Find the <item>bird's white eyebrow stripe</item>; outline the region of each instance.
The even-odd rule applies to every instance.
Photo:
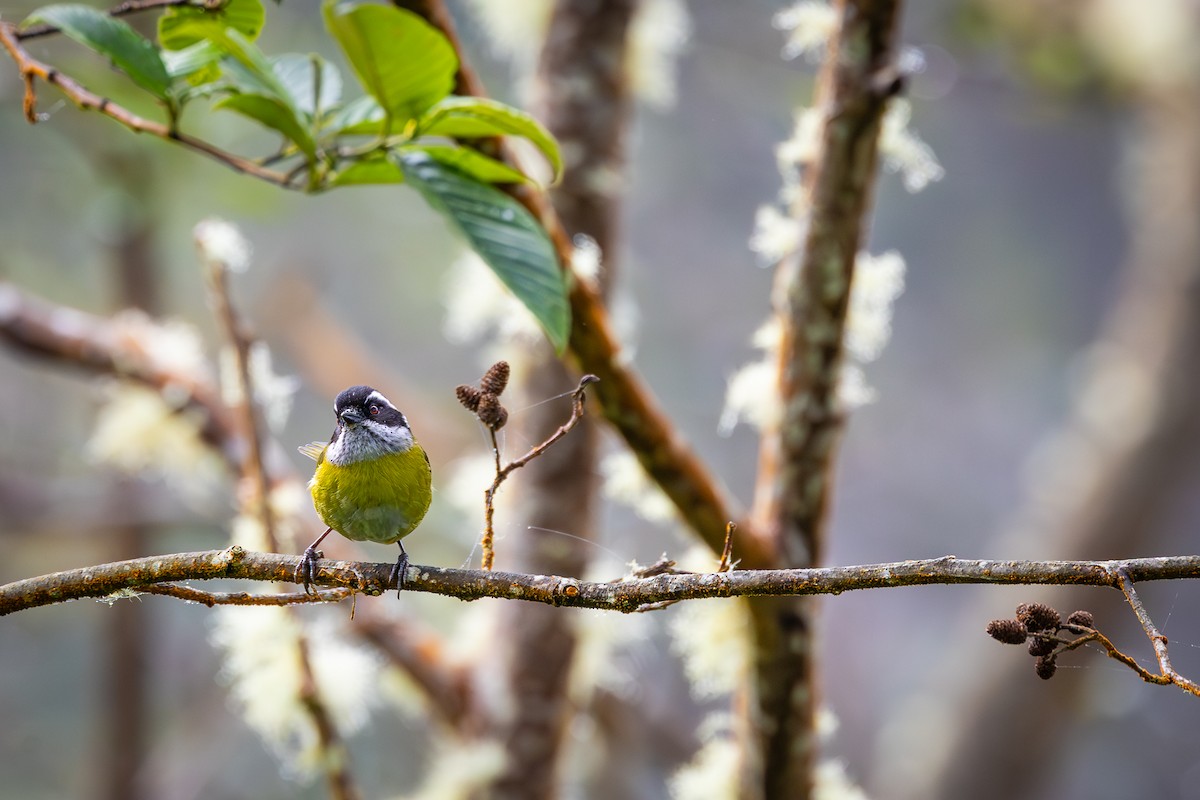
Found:
[[[373,390],[367,397],[367,402],[372,404],[372,402],[389,407],[394,407],[392,403],[377,390]]]

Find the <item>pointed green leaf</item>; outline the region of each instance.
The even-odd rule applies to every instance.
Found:
[[[315,54],[286,54],[270,59],[274,74],[292,99],[292,104],[301,111],[312,116],[330,109],[339,102],[342,88],[341,77],[336,67]]]
[[[228,28],[235,30],[250,41],[257,39],[262,30],[265,20],[265,13],[261,0],[229,0],[217,8],[206,8],[188,5],[169,7],[158,20],[158,36],[160,45],[167,50],[179,50],[207,38],[206,30],[222,31]]]
[[[267,127],[277,131],[297,146],[300,150],[311,158],[315,155],[316,146],[311,135],[302,120],[298,119],[293,109],[277,98],[265,95],[241,93],[227,96],[213,106],[217,109],[228,109],[255,120]]]
[[[362,135],[381,136],[386,115],[383,109],[373,97],[366,95],[341,106],[329,116],[325,123],[325,129],[340,135]]]
[[[63,4],[49,6],[38,10],[25,19],[25,25],[37,22],[49,24],[61,30],[66,36],[107,57],[139,86],[162,100],[167,100],[171,80],[156,48],[126,23],[88,6]]]
[[[394,162],[384,157],[371,157],[357,160],[337,172],[330,181],[330,187],[336,187],[354,185],[379,184],[395,184],[404,182],[404,174]]]
[[[168,73],[172,79],[185,78],[194,85],[199,82],[208,82],[219,78],[220,72],[216,65],[224,54],[220,48],[205,40],[180,50],[162,51],[161,56]],[[203,77],[203,81],[197,79]]]
[[[555,183],[561,176],[563,166],[558,142],[542,124],[529,114],[497,101],[483,98],[450,96],[445,98],[429,109],[418,122],[418,135],[436,135],[462,139],[509,135],[520,136],[529,140],[546,158],[552,167]]]
[[[396,148],[397,152],[424,152],[440,163],[453,167],[475,179],[488,183],[525,183],[528,179],[524,174],[501,162],[470,148],[438,144],[412,144]]]
[[[420,151],[407,151],[392,155],[408,182],[419,190],[431,206],[447,217],[503,282],[536,318],[557,350],[565,349],[570,328],[570,311],[567,298],[567,285],[553,246],[544,229],[520,203],[492,186],[478,181]]]
[[[363,4],[336,5],[335,0],[324,0],[323,11],[327,27],[344,52],[364,88],[377,100],[394,123],[401,125],[419,115],[451,92],[459,62],[453,48],[442,33],[414,13],[391,6]]]

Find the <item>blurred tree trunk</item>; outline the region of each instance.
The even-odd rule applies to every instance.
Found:
[[[538,66],[531,112],[558,138],[567,157],[566,175],[551,197],[565,229],[573,235],[585,234],[596,240],[604,257],[603,292],[611,279],[617,242],[616,228],[630,103],[625,74],[625,49],[635,0],[560,0],[556,3]],[[568,684],[576,644],[575,615],[537,604],[507,603],[501,610],[497,637],[509,695],[495,732],[507,750],[506,769],[487,790],[487,797],[535,800],[560,796],[558,764],[571,711]],[[594,420],[585,418],[572,434],[524,469],[520,486],[520,535],[508,541],[521,570],[541,574],[582,575],[590,558],[586,545],[558,533],[590,540],[595,536],[598,433]],[[526,412],[518,418],[522,441],[543,441],[565,421],[568,401],[541,403],[574,387],[576,380],[553,350],[543,343],[527,361],[516,365],[515,380]]]
[[[1160,551],[1167,533],[1162,523],[1191,476],[1187,467],[1200,453],[1200,381],[1194,368],[1200,363],[1200,102],[1200,78],[1194,76],[1182,85],[1140,87],[1135,97],[1137,132],[1126,155],[1128,222],[1132,237],[1113,311],[1090,350],[1090,360],[1071,416],[1051,438],[1051,457],[997,552],[1052,558],[1120,558]],[[890,786],[906,786],[901,797],[1007,799],[1037,791],[1061,768],[1072,741],[1067,731],[1089,682],[1061,681],[1049,703],[1012,703],[1036,680],[1027,660],[996,652],[995,643],[980,634],[980,621],[996,610],[993,602],[968,618],[955,642],[976,648],[957,660],[952,675],[941,674],[937,693],[947,707],[948,747],[909,753],[926,761],[915,768],[903,753],[893,754],[891,768],[905,773],[882,778]],[[979,782],[978,766],[990,764],[988,781]],[[1126,613],[1116,624],[1133,625]]]
[[[103,716],[100,738],[103,743],[100,761],[103,779],[96,783],[97,796],[105,800],[136,800],[147,796],[137,777],[148,746],[146,729],[150,676],[148,643],[153,637],[150,608],[139,602],[116,603],[106,616],[100,690],[103,696]],[[120,210],[110,250],[117,305],[122,308],[137,308],[153,315],[160,311],[159,270],[153,251],[153,230],[144,210],[148,207],[147,193],[152,191],[143,167],[115,155],[105,165],[124,191],[126,206]],[[109,560],[118,561],[148,554],[152,529],[138,520],[138,496],[132,479],[122,477],[113,484],[113,506],[129,512],[128,522],[108,530]]]

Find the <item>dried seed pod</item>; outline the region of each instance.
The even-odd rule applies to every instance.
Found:
[[[486,393],[479,396],[477,415],[481,422],[493,431],[501,429],[507,421],[508,413],[494,393]]]
[[[484,375],[480,382],[480,389],[484,394],[500,395],[506,388],[510,373],[510,367],[507,361],[499,361],[492,365]]]
[[[1024,624],[1014,619],[997,619],[989,622],[986,629],[987,634],[998,641],[1003,643],[1016,645],[1024,643],[1027,638],[1027,630]]]
[[[1050,679],[1055,673],[1057,668],[1055,656],[1050,655],[1038,657],[1035,663],[1035,671],[1038,676],[1044,680]]]
[[[1049,638],[1035,637],[1029,642],[1028,651],[1032,656],[1039,657],[1048,656],[1055,650],[1057,643]]]
[[[1043,603],[1034,603],[1028,604],[1022,603],[1017,608],[1016,615],[1018,620],[1024,623],[1027,629],[1032,632],[1059,628],[1061,621],[1061,616],[1056,610]]]
[[[1091,612],[1084,610],[1078,610],[1070,614],[1067,620],[1067,624],[1092,629],[1094,629],[1094,618]]]
[[[479,390],[469,385],[464,384],[456,387],[455,393],[458,400],[464,407],[473,412],[478,410],[480,398],[481,395]]]

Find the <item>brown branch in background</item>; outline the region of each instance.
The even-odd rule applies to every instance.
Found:
[[[203,8],[214,9],[222,5],[221,0],[128,0],[106,12],[112,17],[121,17],[145,11],[170,7],[188,5]],[[51,35],[59,33],[59,28],[46,24],[40,24],[16,31],[16,38],[20,41]]]
[[[485,527],[481,541],[483,570],[491,570],[494,562],[494,497],[503,482],[513,472],[541,455],[573,429],[583,416],[586,386],[599,380],[593,375],[584,375],[572,395],[572,412],[570,418],[545,440],[532,448],[526,453],[502,466],[495,432],[507,421],[507,412],[499,402],[498,396],[507,383],[509,369],[507,363],[502,361],[492,366],[482,379],[480,389],[465,385],[458,386],[455,393],[463,406],[473,411],[490,432],[495,460],[496,473],[492,483],[485,492]]]
[[[626,358],[615,335],[600,291],[586,280],[572,279],[569,300],[573,319],[568,348],[581,370],[597,376],[596,399],[604,416],[625,440],[645,470],[676,506],[683,520],[716,552],[721,550],[726,522],[743,517],[728,493],[663,412],[655,396]],[[574,253],[571,237],[545,193],[528,185],[509,188],[512,196],[528,208],[546,229],[561,264],[569,272]],[[395,4],[417,12],[445,32],[452,42],[458,41],[443,0],[397,0]],[[461,88],[465,94],[487,97],[486,89],[470,67],[464,54],[459,50]],[[770,563],[765,553],[760,553],[758,536],[746,536],[744,560],[760,566]],[[498,155],[511,165],[516,159],[501,141]]]
[[[172,141],[215,160],[236,171],[285,188],[296,188],[288,183],[287,176],[265,168],[250,160],[222,150],[207,142],[172,129],[168,125],[145,119],[108,99],[95,94],[62,72],[35,59],[21,46],[16,26],[0,22],[0,42],[14,60],[25,82],[24,110],[27,119],[31,124],[39,121],[36,111],[35,78],[40,79],[56,87],[81,109],[97,111],[135,132],[144,133],[163,140]]]
[[[9,283],[0,282],[0,338],[17,352],[81,368],[92,373],[127,379],[183,399],[181,409],[197,413],[201,420],[200,433],[204,441],[223,455],[228,464],[237,467],[241,446],[234,421],[220,400],[218,392],[207,378],[169,369],[168,365],[155,363],[146,354],[142,342],[117,320],[98,316],[32,297]]]
[[[351,774],[349,753],[318,691],[311,664],[311,659],[307,636],[302,636],[297,640],[301,673],[300,702],[314,723],[323,757],[322,766],[325,772],[331,797],[335,800],[359,800],[362,796]]]
[[[253,498],[242,498],[242,506],[250,505],[261,519],[266,546],[270,550],[278,550],[275,521],[270,501],[270,481],[264,460],[264,438],[261,414],[255,395],[254,381],[250,364],[253,338],[234,307],[230,294],[228,279],[230,265],[220,260],[220,256],[205,241],[200,227],[224,223],[202,222],[197,227],[196,238],[209,288],[210,303],[235,361],[239,395],[237,410],[247,447],[246,456],[239,467],[241,478],[253,487]]]
[[[469,731],[473,726],[472,714],[477,711],[469,678],[469,668],[451,662],[446,656],[444,639],[412,618],[393,618],[375,611],[375,604],[363,604],[356,619],[354,629],[359,636],[378,650],[397,668],[404,672],[421,689],[429,703],[430,709],[453,729],[461,733]]]

